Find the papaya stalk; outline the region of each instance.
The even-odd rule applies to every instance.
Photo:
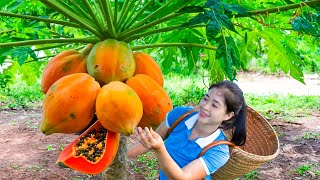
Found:
[[[125,31],[121,34],[119,35],[119,39],[124,39],[133,35],[137,33],[142,31],[159,24],[165,21],[169,20],[178,16],[182,14],[175,13],[177,14],[171,14],[154,21],[144,25],[135,29],[133,29],[129,31]]]
[[[58,2],[60,1],[53,1],[55,2],[48,0],[39,0],[48,6],[54,9],[60,13],[64,15],[73,21],[86,28],[87,29],[99,38],[102,39],[104,39],[104,37],[97,29],[93,23],[89,20],[80,16],[72,11],[68,6],[61,3]]]
[[[16,42],[0,43],[0,47],[2,48],[6,47],[19,46],[24,46],[37,45],[44,44],[61,43],[95,43],[99,42],[99,39],[95,38],[71,38],[67,39],[50,39],[32,40],[28,40]]]
[[[115,0],[114,5],[114,11],[113,18],[113,22],[117,22],[117,17],[118,13],[117,15],[118,11],[118,0]]]
[[[124,42],[130,42],[134,40],[139,39],[143,37],[149,36],[153,34],[159,33],[168,32],[175,30],[180,30],[190,28],[204,27],[207,25],[203,24],[197,24],[199,25],[194,25],[181,27],[181,25],[172,26],[164,27],[166,28],[161,28],[145,32],[137,34],[135,34],[129,37],[123,39]]]
[[[103,24],[102,24],[100,19],[97,19],[103,16],[100,14],[101,12],[97,10],[97,12],[96,10],[97,14],[95,14],[92,8],[89,4],[87,0],[82,0],[82,1],[86,8],[89,13],[90,16],[93,21],[97,26],[97,30],[98,28],[99,32],[103,32],[105,27],[103,27]]]
[[[213,46],[199,44],[191,43],[156,43],[158,44],[153,44],[143,45],[133,46],[131,49],[134,51],[136,51],[148,48],[165,47],[195,47],[207,49],[212,50],[216,50],[217,48]]]
[[[79,11],[80,11],[80,12],[85,18],[90,19],[91,19],[91,18],[83,8],[79,6],[79,4],[73,0],[68,1]]]
[[[169,0],[168,2],[158,9],[143,19],[132,26],[130,29],[132,28],[136,28],[139,27],[144,24],[148,21],[153,17],[158,14],[161,10],[165,9],[172,1],[173,3],[173,0]]]
[[[39,51],[43,50],[56,48],[68,45],[69,44],[66,43],[62,44],[55,45],[49,46],[47,46],[39,48],[33,49],[33,51]]]
[[[45,22],[56,24],[58,24],[71,27],[80,28],[81,28],[81,26],[75,23],[66,21],[53,19],[47,18],[38,17],[34,16],[18,14],[7,12],[0,11],[0,16],[4,16],[15,17],[20,18],[29,19]]]
[[[105,15],[104,19],[105,18],[107,22],[107,28],[110,29],[108,32],[110,34],[112,38],[116,38],[115,23],[112,18],[113,16],[111,9],[111,6],[109,0],[105,0],[107,1],[102,1],[102,5],[104,10],[105,10]]]
[[[125,0],[125,2],[123,8],[121,10],[119,18],[117,22],[117,27],[116,25],[117,30],[121,30],[120,27],[120,25],[121,27],[125,18],[128,18],[126,17],[130,8],[132,8],[132,6],[134,2],[135,1]]]
[[[134,18],[131,19],[125,27],[124,29],[128,29],[137,19],[137,18],[141,16],[146,9],[147,8],[155,1],[153,0],[151,0],[143,6],[137,13],[134,17]]]

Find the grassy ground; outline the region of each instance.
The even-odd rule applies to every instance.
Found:
[[[284,95],[279,95],[275,94],[267,95],[245,94],[246,103],[265,115],[268,118],[274,115],[288,117],[285,119],[294,119],[295,117],[308,116],[314,111],[320,109],[320,96],[306,96]],[[187,77],[175,75],[169,75],[165,77],[165,84],[164,88],[171,98],[174,106],[190,104],[197,104],[207,90],[207,89],[200,77],[192,76]],[[9,87],[0,89],[0,109],[8,108],[12,109],[21,108],[27,108],[40,105],[44,95],[40,90],[40,84],[38,83],[28,85],[23,82],[16,82],[15,84],[11,84]]]
[[[279,95],[275,94],[267,95],[245,94],[245,98],[248,105],[252,107],[262,114],[268,119],[276,119],[280,118],[292,122],[296,122],[299,118],[312,116],[313,112],[320,110],[320,96],[305,96],[283,95]],[[171,76],[166,76],[165,85],[165,90],[167,91],[173,102],[174,106],[190,104],[197,104],[207,89],[207,88],[199,77],[188,77],[169,75]],[[40,84],[36,84],[28,85],[22,82],[21,82],[10,85],[7,89],[0,89],[0,109],[17,109],[35,107],[41,106],[41,102],[44,97],[40,90]],[[138,157],[136,161],[130,164],[134,167],[134,171],[145,174],[147,179],[152,179],[157,176],[158,168],[156,160],[151,158],[152,154],[148,153]],[[320,169],[320,164],[305,164],[296,168],[296,173],[302,174],[313,169]],[[319,139],[319,133],[312,131],[307,131],[302,138],[307,139]],[[248,179],[255,179],[258,175],[258,171],[253,171],[244,177]],[[319,171],[312,172],[319,177],[320,173]]]

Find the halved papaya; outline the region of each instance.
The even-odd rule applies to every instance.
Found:
[[[103,127],[99,121],[96,121],[95,123],[63,149],[58,158],[56,162],[59,165],[63,167],[67,167],[83,173],[93,175],[102,173],[111,163],[115,157],[119,146],[120,138],[120,133],[116,133],[108,130]]]

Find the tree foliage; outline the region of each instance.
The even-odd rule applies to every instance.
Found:
[[[43,0],[1,0],[0,5],[0,65],[9,62],[13,64],[7,72],[24,74],[25,79],[30,79],[30,72],[34,72],[34,78],[29,82],[34,82],[36,77],[40,76],[42,67],[50,57],[63,50],[80,48],[89,43],[95,43],[108,38],[112,38],[127,42],[136,51],[142,50],[152,54],[161,65],[164,72],[169,72],[178,67],[188,69],[188,73],[197,72],[210,77],[211,81],[217,81],[227,78],[235,81],[237,71],[249,68],[250,59],[260,59],[263,55],[267,55],[268,64],[272,70],[278,68],[303,83],[303,69],[306,61],[302,61],[300,57],[309,58],[317,58],[300,52],[316,52],[319,56],[320,18],[320,0],[307,1],[287,0],[276,1],[270,0],[251,1],[247,0],[236,1],[232,0],[201,0],[197,1],[187,0],[138,0],[101,0],[59,0],[55,1]],[[300,46],[298,42],[303,42],[311,51],[299,51]]]

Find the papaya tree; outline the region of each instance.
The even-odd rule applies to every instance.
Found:
[[[266,55],[270,69],[278,68],[304,84],[301,55],[297,50],[300,42],[307,43],[312,50],[319,51],[320,23],[320,0],[303,1],[291,0],[272,1],[268,0],[251,1],[245,0],[240,1],[230,0],[127,0],[28,0],[24,1],[2,0],[0,4],[0,37],[0,65],[7,61],[23,66],[30,64],[39,71],[39,64],[46,64],[47,60],[64,50],[71,49],[80,49],[90,43],[95,44],[105,40],[112,39],[126,43],[134,51],[144,51],[154,55],[164,72],[177,65],[188,68],[192,72],[197,72],[209,77],[212,83],[224,79],[236,80],[237,71],[247,69],[249,61],[253,58],[260,58]],[[120,158],[126,156],[125,145],[120,146]],[[112,173],[113,179],[118,179],[117,175],[122,173]],[[124,163],[123,158],[120,164]]]

